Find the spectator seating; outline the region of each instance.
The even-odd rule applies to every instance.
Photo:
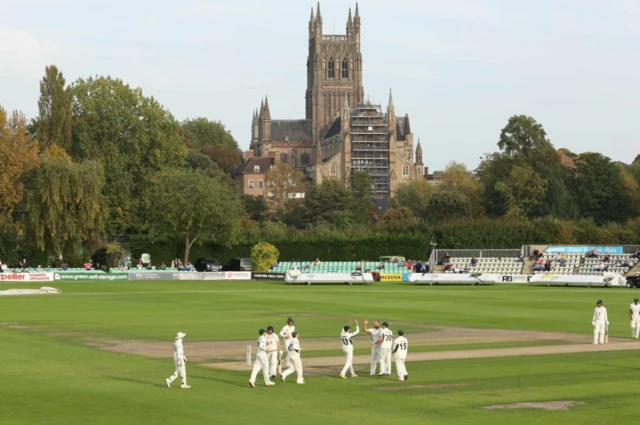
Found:
[[[451,257],[450,261],[452,268],[444,273],[453,273],[454,270],[458,265],[463,273],[469,273],[474,272],[513,275],[522,274],[523,264],[518,258],[512,258],[486,257],[476,258],[477,262],[475,266],[471,266],[472,257],[459,257],[455,258]]]
[[[551,260],[551,269],[549,272],[545,271],[534,271],[534,274],[538,274],[553,273],[558,274],[573,275],[575,272],[575,268],[580,266],[582,257],[581,258],[581,254],[566,254],[565,265],[561,265],[561,262],[558,258],[558,254],[542,253],[543,266],[547,260]]]
[[[558,254],[554,254],[542,253],[543,263],[550,259],[552,264],[551,273],[563,274],[594,275],[602,275],[606,272],[617,273],[624,275],[639,261],[631,256],[633,254],[610,255],[609,262],[604,263],[607,267],[607,271],[595,270],[596,266],[603,262],[605,255],[600,255],[596,258],[585,258],[585,254],[566,254],[566,265],[563,267],[558,259]],[[615,266],[617,259],[623,263],[628,260],[630,267],[619,266]],[[549,272],[541,271],[535,271],[534,274],[543,274]]]
[[[273,268],[268,271],[273,272],[286,272],[290,270],[294,267],[298,267],[302,273],[350,273],[362,271],[363,272],[368,271],[389,274],[400,274],[410,272],[404,263],[394,263],[384,262],[384,269],[380,269],[380,261],[344,261],[322,262],[320,265],[316,266],[313,261],[293,261],[291,262],[280,262],[277,268]],[[305,267],[309,263],[309,269]],[[426,263],[422,262],[423,266]]]

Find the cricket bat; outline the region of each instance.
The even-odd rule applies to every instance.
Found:
[[[282,375],[282,355],[280,354],[278,358],[278,374],[281,375]]]
[[[605,333],[604,342],[605,344],[608,343],[608,327],[605,328]]]

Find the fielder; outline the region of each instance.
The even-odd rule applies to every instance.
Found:
[[[186,364],[189,360],[184,355],[183,338],[187,335],[181,332],[180,331],[176,336],[174,344],[174,361],[176,369],[174,373],[170,377],[165,380],[166,385],[170,388],[172,382],[179,376],[181,377],[181,388],[186,389],[192,388],[187,385],[186,368]]]
[[[294,331],[291,335],[291,339],[290,343],[288,347],[288,357],[287,357],[289,365],[290,365],[288,369],[284,371],[281,377],[284,383],[287,377],[295,371],[297,375],[297,384],[305,384],[303,377],[303,370],[300,355],[301,348],[298,337],[299,336],[298,332]]]
[[[391,376],[391,353],[393,342],[393,332],[387,327],[389,326],[388,322],[383,322],[380,340],[380,372],[377,376],[384,376],[382,375]]]
[[[346,357],[346,361],[345,365],[340,374],[341,379],[346,379],[347,370],[349,370],[352,378],[358,377],[355,373],[352,365],[353,357],[353,339],[359,332],[358,322],[359,321],[355,320],[356,328],[355,332],[351,333],[351,326],[350,328],[351,321],[349,321],[349,324],[344,327],[341,333],[341,339],[343,352],[344,352]]]
[[[404,330],[398,330],[398,338],[394,341],[393,352],[395,360],[396,368],[397,373],[399,378],[398,380],[402,382],[408,380],[408,373],[405,366],[405,362],[408,350],[408,342],[404,335]]]
[[[374,329],[367,329],[368,321],[369,320],[365,319],[364,331],[370,333],[372,339],[371,362],[371,366],[370,375],[376,375],[376,366],[380,358],[380,339],[381,329],[379,328],[380,324],[379,321],[374,321]]]
[[[594,327],[594,340],[593,344],[603,344],[605,335],[607,331],[609,323],[606,309],[603,305],[602,299],[597,301],[597,306],[594,311],[592,323]]]
[[[266,339],[267,341],[267,355],[269,367],[269,375],[272,380],[276,377],[278,366],[279,353],[281,353],[281,348],[280,341],[277,334],[275,334],[273,326],[268,326]]]
[[[266,386],[271,386],[276,385],[269,379],[269,369],[267,353],[267,342],[266,337],[267,331],[263,329],[259,329],[259,334],[260,336],[257,342],[258,348],[256,354],[254,366],[250,379],[248,382],[251,387],[255,388],[255,380],[259,371],[262,370],[264,379]]]
[[[288,345],[291,340],[291,334],[295,331],[294,320],[291,318],[287,318],[287,324],[281,330],[279,335],[283,338],[284,342],[284,350],[287,351],[287,358],[288,360]],[[282,362],[283,352],[279,350],[279,358],[281,364]],[[290,365],[287,360],[287,365],[290,366]]]
[[[638,301],[638,298],[634,298],[634,303],[631,304],[629,312],[631,321],[632,338],[639,339],[640,331],[640,305]]]

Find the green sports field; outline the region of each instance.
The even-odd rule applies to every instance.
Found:
[[[640,345],[630,340],[628,308],[637,290],[619,289],[523,287],[434,287],[385,284],[370,286],[289,286],[278,283],[242,282],[93,282],[54,283],[64,294],[0,298],[0,364],[0,424],[285,424],[564,424],[618,424],[635,422],[640,406]],[[356,364],[358,379],[339,379],[341,356],[339,333],[347,319],[377,319],[390,321],[391,330],[404,329],[410,342],[407,383],[396,382],[397,377],[370,377],[367,364]],[[257,339],[258,329],[272,324],[279,332],[289,315],[295,317],[303,351],[303,365],[309,365],[304,385],[278,381],[276,387],[266,388],[259,377],[255,390],[247,385],[250,370],[242,364],[246,344]],[[187,370],[191,389],[166,388],[164,381],[173,371],[171,342],[178,331],[186,332],[185,353],[190,359]],[[611,347],[628,344],[629,349],[598,351],[592,345],[591,317],[597,298],[602,298],[609,312]],[[567,410],[515,409],[484,409],[489,406],[526,402],[558,402],[562,401],[581,402]],[[485,349],[493,353],[514,349],[531,350],[531,354],[521,356],[445,359],[451,354]],[[356,355],[367,355],[369,338],[367,334],[355,337]],[[553,349],[569,346],[581,352],[566,354],[535,354],[536,349]],[[412,361],[412,356],[441,356],[440,360]],[[337,365],[321,365],[321,360],[330,363],[335,356]]]

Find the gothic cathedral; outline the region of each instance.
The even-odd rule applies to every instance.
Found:
[[[306,118],[298,120],[284,120],[272,119],[268,99],[264,99],[253,115],[251,145],[246,157],[270,157],[287,163],[305,174],[309,183],[319,184],[326,179],[338,179],[348,186],[353,173],[364,171],[371,175],[375,184],[374,196],[379,199],[389,198],[401,182],[425,177],[421,146],[418,140],[414,161],[414,140],[408,116],[397,116],[390,91],[386,111],[378,104],[365,100],[363,85],[363,62],[360,48],[361,30],[361,19],[357,3],[354,16],[349,9],[345,35],[323,35],[323,22],[319,3],[316,12],[312,9],[309,24],[309,49],[307,64]]]

